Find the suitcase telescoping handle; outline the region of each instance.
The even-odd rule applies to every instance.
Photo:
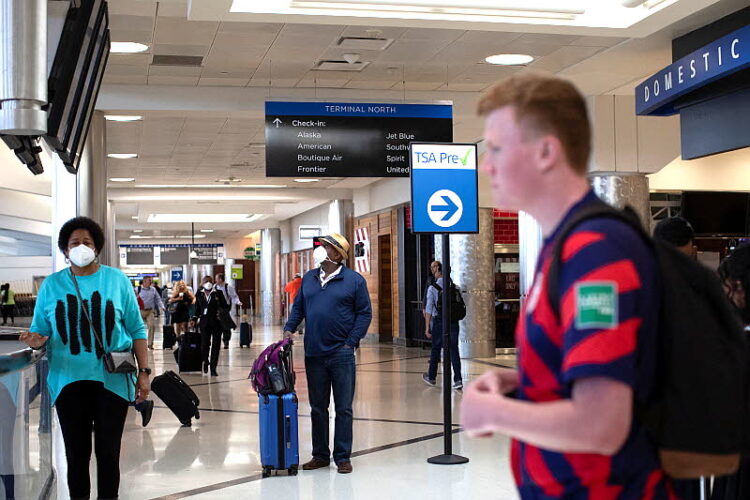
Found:
[[[286,443],[286,447],[287,449],[291,449],[292,445],[291,428],[291,417],[290,415],[286,415],[285,420],[285,429]]]

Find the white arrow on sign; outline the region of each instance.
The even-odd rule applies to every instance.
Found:
[[[446,228],[451,227],[460,221],[463,213],[463,204],[461,199],[454,191],[443,189],[435,192],[429,199],[427,205],[428,214],[432,222],[438,226]]]
[[[277,129],[278,127],[279,129],[279,125],[283,123],[279,118],[277,118],[271,123],[274,123]]]

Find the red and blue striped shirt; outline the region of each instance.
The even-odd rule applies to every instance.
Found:
[[[546,239],[537,266],[537,275],[516,331],[520,379],[519,398],[526,401],[543,402],[571,399],[574,381],[590,377],[605,377],[622,382],[633,388],[635,399],[648,398],[655,373],[655,348],[659,304],[656,265],[650,250],[635,231],[622,222],[603,218],[582,222],[564,242],[560,280],[560,320],[556,318],[548,301],[545,276],[549,268],[555,236],[578,209],[596,200],[595,194],[591,191],[571,209],[552,235]],[[613,456],[591,454],[554,452],[517,441],[513,442],[511,456],[514,475],[523,500],[572,499],[579,500],[662,500],[675,498],[659,464],[656,450],[642,426],[634,418],[626,444]]]

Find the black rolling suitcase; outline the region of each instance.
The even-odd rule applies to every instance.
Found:
[[[151,386],[152,391],[162,400],[184,426],[191,426],[191,421],[193,417],[199,420],[200,416],[198,408],[200,401],[194,392],[186,382],[178,375],[172,371],[167,371],[164,374],[154,377]]]
[[[240,325],[240,347],[250,346],[252,342],[252,327],[249,322],[242,322]]]
[[[172,348],[176,342],[176,337],[173,325],[163,325],[163,349],[172,349]]]
[[[181,339],[177,355],[177,360],[179,372],[198,372],[202,370],[202,360],[201,337],[198,332],[186,332]]]

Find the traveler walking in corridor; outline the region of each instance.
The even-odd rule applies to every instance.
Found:
[[[430,264],[430,269],[435,281],[428,287],[427,298],[424,311],[425,321],[425,336],[432,341],[432,348],[429,363],[428,371],[421,376],[427,385],[436,386],[437,370],[441,357],[444,339],[442,317],[442,296],[444,284],[442,273],[442,262],[435,261]],[[459,321],[452,317],[449,332],[451,365],[453,369],[453,389],[460,391],[463,387],[461,368],[461,361],[458,347],[459,337]]]
[[[147,328],[148,334],[148,349],[153,349],[153,345],[156,325],[156,315],[163,307],[160,294],[153,284],[153,279],[147,275],[137,289],[139,297],[144,301],[144,308],[141,312],[142,318]]]
[[[461,423],[470,435],[481,436],[497,432],[512,436],[511,462],[521,499],[603,498],[664,500],[673,498],[654,446],[642,424],[633,415],[633,401],[648,399],[656,371],[655,357],[643,354],[656,351],[659,303],[656,260],[640,234],[626,222],[606,217],[590,218],[575,226],[561,243],[556,238],[583,209],[599,203],[586,178],[591,146],[591,129],[584,98],[572,84],[560,78],[522,72],[496,84],[479,100],[479,113],[484,116],[487,151],[480,166],[490,177],[496,205],[505,210],[523,210],[538,220],[545,238],[534,281],[517,327],[518,369],[492,369],[466,387],[462,402]],[[550,268],[558,242],[562,247],[559,286],[551,292],[563,299],[553,305],[548,294]]]
[[[96,259],[104,246],[104,233],[97,223],[85,217],[78,217],[65,223],[59,232],[58,247],[72,266],[49,276],[44,280],[37,299],[30,331],[21,335],[20,339],[36,350],[46,345],[49,361],[48,387],[52,401],[56,408],[64,443],[67,462],[67,482],[70,498],[87,500],[90,496],[89,466],[92,447],[92,432],[97,465],[98,498],[117,498],[119,492],[121,443],[129,402],[144,403],[150,391],[150,373],[145,330],[130,281],[120,270],[99,264]],[[105,366],[105,353],[130,351],[134,353],[138,364],[137,383],[133,373],[112,373]],[[153,403],[149,403],[148,416],[144,415],[144,424],[147,423]]]
[[[196,303],[202,342],[203,372],[208,373],[210,367],[211,376],[218,376],[217,368],[220,351],[221,337],[223,331],[219,317],[219,310],[229,310],[229,305],[225,299],[223,293],[215,288],[212,276],[206,276],[203,280],[201,289],[196,296]]]

